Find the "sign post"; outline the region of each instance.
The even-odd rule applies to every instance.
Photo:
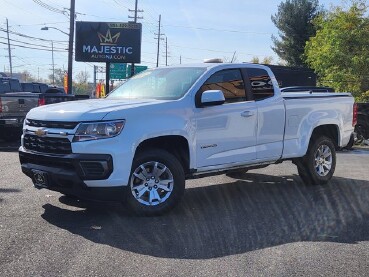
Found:
[[[105,91],[106,95],[109,94],[109,90],[110,74],[110,62],[106,62],[106,85],[105,83],[106,88]]]

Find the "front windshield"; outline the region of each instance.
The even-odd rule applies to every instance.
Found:
[[[188,90],[206,69],[199,67],[186,67],[184,68],[169,68],[149,69],[133,77],[111,92],[107,97],[111,99],[158,99],[173,100],[181,98]]]

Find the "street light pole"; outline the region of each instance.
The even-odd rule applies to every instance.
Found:
[[[53,81],[53,85],[55,85],[55,68],[54,64],[55,66],[54,61],[54,50],[53,41],[51,41],[52,49],[52,73]]]
[[[72,79],[73,59],[73,46],[74,32],[75,12],[75,0],[71,0],[70,13],[70,30],[69,34],[55,27],[49,27],[45,26],[40,29],[42,30],[55,29],[69,36],[68,57],[68,63],[67,82],[67,94],[71,94],[73,93],[72,88]],[[54,65],[53,67],[53,83],[54,81]],[[52,51],[53,53],[53,43],[52,45]],[[52,59],[54,60],[53,55],[52,53]]]
[[[45,26],[40,29],[42,30],[46,30],[53,29],[57,30],[62,33],[68,36],[69,36],[69,34],[58,28],[54,27]]]
[[[72,94],[72,77],[73,57],[73,44],[74,32],[75,12],[75,0],[71,0],[70,11],[70,23],[69,40],[68,59],[68,80],[67,84],[68,88],[67,94]]]

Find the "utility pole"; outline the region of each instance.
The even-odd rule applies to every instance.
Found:
[[[54,50],[53,41],[51,41],[52,47],[52,71],[53,85],[55,85],[55,71],[54,56]]]
[[[168,43],[167,38],[166,36],[166,66],[168,66],[168,61],[167,63],[168,57],[168,45],[167,41]]]
[[[161,15],[159,15],[159,19],[158,34],[154,34],[157,35],[157,38],[154,39],[157,39],[157,58],[156,67],[160,66],[159,65],[159,56],[160,44],[160,40],[164,40],[164,38],[160,37],[164,35],[165,34],[161,34]]]
[[[182,64],[182,57],[180,55],[180,64]]]
[[[10,45],[9,30],[8,20],[6,17],[7,33],[8,49],[9,60],[10,68],[10,77],[12,77],[12,62],[11,49]]]
[[[133,16],[128,16],[128,18],[132,18],[134,19],[134,23],[137,23],[137,19],[143,19],[143,17],[138,17],[137,14],[139,12],[143,13],[143,10],[138,10],[138,0],[135,0],[135,8],[134,10],[128,9],[129,12],[134,12],[134,16],[132,17]],[[131,71],[130,76],[131,78],[134,74],[134,63],[132,63],[131,66]]]
[[[67,83],[68,89],[67,94],[72,94],[72,78],[73,58],[73,46],[74,32],[75,12],[75,0],[71,0],[70,11],[70,23],[69,38],[68,57],[68,77]]]
[[[237,51],[235,51],[232,58],[231,63],[233,63],[235,58],[236,52]]]
[[[168,58],[172,57],[170,56],[170,52],[168,50],[168,39],[166,35],[165,40],[165,53],[164,51],[165,63],[167,67],[168,65]]]

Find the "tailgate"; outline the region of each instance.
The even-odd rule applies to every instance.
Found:
[[[43,96],[45,100],[45,103],[46,105],[51,104],[63,102],[74,100],[74,95],[70,95],[61,93],[44,93]]]
[[[23,120],[27,113],[33,108],[38,107],[38,95],[32,95],[32,93],[6,93],[4,94],[0,94],[1,109],[0,110],[0,120],[4,122],[6,119],[7,124],[11,124],[13,120],[14,124],[23,122]]]

